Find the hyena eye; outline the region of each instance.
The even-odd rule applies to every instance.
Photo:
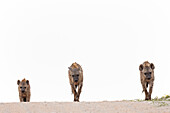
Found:
[[[20,88],[22,88],[21,86]]]
[[[25,89],[27,88],[25,87],[24,87]]]
[[[71,76],[74,77],[74,75]]]
[[[148,73],[151,74],[151,72]]]
[[[76,75],[79,76],[79,75],[80,74]]]
[[[147,75],[147,73],[143,73],[146,75]]]

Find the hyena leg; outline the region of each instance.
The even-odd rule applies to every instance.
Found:
[[[22,97],[18,97],[20,98],[20,102],[23,102],[23,98]]]
[[[79,103],[79,99],[82,88],[83,84],[80,84],[78,87],[78,93],[76,98]]]
[[[145,100],[146,100],[150,99],[148,98],[148,94],[145,84],[142,84],[143,90],[145,93]]]
[[[30,97],[27,97],[26,100],[26,102],[30,102]]]
[[[153,82],[149,84],[149,92],[148,96],[149,100],[151,100],[151,96],[153,87]]]
[[[77,93],[75,88],[73,84],[71,86],[73,94],[74,94],[74,101],[76,101],[76,99]]]

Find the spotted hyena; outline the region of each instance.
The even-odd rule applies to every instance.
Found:
[[[31,95],[30,91],[30,87],[29,80],[26,80],[25,78],[21,81],[19,80],[17,81],[19,94],[20,102],[30,102],[30,95]]]
[[[72,92],[74,95],[74,101],[80,102],[79,101],[79,99],[81,91],[83,84],[83,72],[82,68],[79,64],[75,62],[76,63],[73,63],[69,68],[68,66],[69,69],[68,74],[71,87],[72,91]],[[76,91],[77,87],[78,87],[78,91]]]
[[[145,92],[145,100],[151,100],[151,96],[154,82],[154,71],[155,67],[153,63],[148,63],[150,62],[146,61],[144,63],[139,66],[140,74],[141,83],[143,88],[143,92]],[[149,93],[147,90],[148,84],[149,86]]]

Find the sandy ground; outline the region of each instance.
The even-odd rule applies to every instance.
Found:
[[[77,103],[71,102],[39,102],[21,103],[0,103],[0,113],[170,113],[170,102],[159,102],[161,103],[155,102],[157,103],[149,102],[145,102],[147,101],[141,102],[122,101],[111,101],[113,102],[107,101],[103,101],[105,102],[81,102]]]

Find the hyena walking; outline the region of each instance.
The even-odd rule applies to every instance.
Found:
[[[155,67],[153,63],[148,63],[150,62],[146,61],[144,63],[139,66],[140,74],[141,83],[143,88],[143,91],[141,92],[145,92],[145,100],[151,100],[151,96],[154,82],[154,71]],[[149,93],[147,90],[148,84],[149,86]]]
[[[31,95],[30,91],[30,87],[29,80],[26,80],[25,78],[21,81],[19,80],[17,81],[19,94],[20,102],[30,102],[30,95]]]
[[[81,91],[83,84],[83,71],[81,66],[75,62],[76,63],[73,63],[69,68],[68,66],[69,69],[68,74],[71,87],[72,91],[72,92],[74,95],[74,101],[80,102],[79,101],[79,99]],[[76,90],[78,86],[78,91],[76,91]]]

